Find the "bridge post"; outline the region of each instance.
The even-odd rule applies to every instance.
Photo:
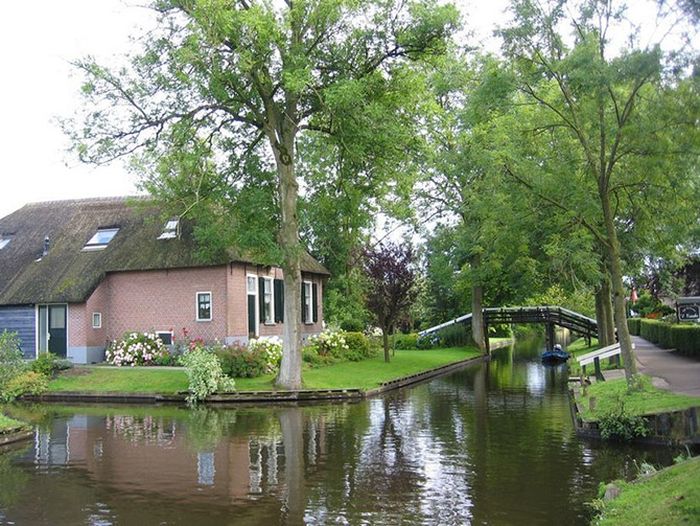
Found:
[[[488,325],[484,320],[483,329],[484,335],[485,353],[490,356],[491,353],[490,348],[490,343],[488,329]]]
[[[553,350],[555,342],[555,328],[554,323],[548,322],[546,325],[546,346],[547,350]]]

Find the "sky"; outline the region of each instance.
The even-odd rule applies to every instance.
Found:
[[[57,117],[70,117],[82,102],[79,95],[80,77],[70,62],[90,54],[109,65],[131,48],[129,37],[138,34],[152,22],[152,13],[142,6],[147,0],[36,0],[32,2],[6,2],[0,20],[0,57],[3,70],[0,92],[2,107],[0,126],[0,218],[30,202],[102,196],[133,195],[137,192],[135,175],[126,171],[120,163],[98,167],[82,164],[68,151],[69,141],[57,123]],[[498,43],[490,36],[497,23],[502,23],[508,0],[458,0],[458,4],[468,25],[475,33],[470,42],[480,42],[494,50]]]

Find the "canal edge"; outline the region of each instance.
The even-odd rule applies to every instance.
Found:
[[[385,382],[373,389],[363,390],[358,388],[284,391],[246,391],[211,395],[201,402],[205,404],[236,404],[243,403],[261,405],[283,403],[326,401],[358,401],[380,395],[386,392],[409,386],[450,373],[473,363],[490,360],[490,355],[480,355],[424,371]],[[90,392],[55,392],[36,395],[23,395],[21,401],[55,403],[101,403],[146,404],[180,404],[186,402],[186,394],[131,393],[111,392],[98,393]],[[499,343],[493,350],[509,346],[513,343],[511,339]]]

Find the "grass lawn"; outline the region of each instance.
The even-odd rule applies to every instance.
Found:
[[[313,389],[348,388],[371,389],[384,382],[462,360],[479,356],[479,351],[470,347],[457,348],[425,350],[398,350],[389,365],[383,361],[383,355],[359,362],[344,362],[316,369],[305,368],[303,374],[305,388]],[[168,369],[95,367],[91,368],[75,368],[51,381],[48,390],[53,391],[171,393],[187,390],[188,381],[185,371],[181,369]],[[237,391],[269,390],[273,389],[274,375],[266,375],[255,378],[236,378]]]
[[[12,432],[24,427],[23,423],[7,417],[0,413],[0,434]]]
[[[663,470],[649,477],[633,483],[617,482],[622,491],[619,497],[605,503],[602,517],[594,523],[603,526],[622,526],[661,525],[666,526],[700,524],[700,457],[696,457]]]
[[[580,401],[583,419],[588,421],[595,420],[604,414],[614,411],[621,399],[624,403],[625,409],[628,413],[637,415],[684,409],[695,406],[700,406],[700,397],[676,394],[653,386],[649,377],[642,376],[642,389],[631,393],[627,392],[627,386],[625,378],[603,382],[597,382],[587,388],[587,397],[582,397],[580,391],[576,398]],[[596,397],[596,407],[594,412],[590,411],[588,401],[589,397]]]

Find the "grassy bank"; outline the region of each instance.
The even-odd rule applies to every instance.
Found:
[[[378,386],[383,382],[406,376],[458,361],[479,356],[480,352],[470,347],[444,349],[397,351],[390,364],[385,363],[381,356],[358,362],[345,362],[314,369],[306,368],[303,374],[305,387],[311,389],[353,388],[370,389]],[[181,369],[173,369],[93,367],[94,368],[76,368],[61,375],[49,383],[49,390],[55,392],[63,391],[145,393],[173,393],[187,390],[188,384],[186,372]],[[237,391],[268,390],[273,389],[274,375],[266,375],[255,378],[236,378]]]
[[[588,346],[585,338],[579,338],[568,346],[567,350],[573,357],[568,361],[571,375],[576,376],[580,374],[581,367],[576,360],[576,357],[598,350],[602,347],[595,338],[591,338],[591,345]],[[600,366],[602,371],[622,368],[622,359],[618,355],[618,363],[611,359],[606,359],[602,360]],[[588,364],[586,370],[588,375],[594,374],[594,364]]]
[[[624,378],[603,382],[597,382],[587,388],[587,396],[583,397],[581,393],[577,396],[582,413],[582,419],[589,421],[596,420],[602,415],[612,412],[617,409],[621,400],[627,413],[634,415],[649,414],[684,409],[695,406],[700,406],[700,398],[686,395],[681,395],[653,387],[650,377],[642,376],[640,389],[632,392],[628,391],[626,382]],[[596,397],[595,411],[591,411],[589,405],[590,397]]]
[[[5,416],[0,413],[0,434],[8,433],[20,430],[24,427],[23,423]]]
[[[665,469],[651,476],[632,483],[620,482],[615,483],[622,490],[620,496],[613,500],[604,502],[602,515],[594,523],[601,526],[678,525],[700,524],[700,456]]]

